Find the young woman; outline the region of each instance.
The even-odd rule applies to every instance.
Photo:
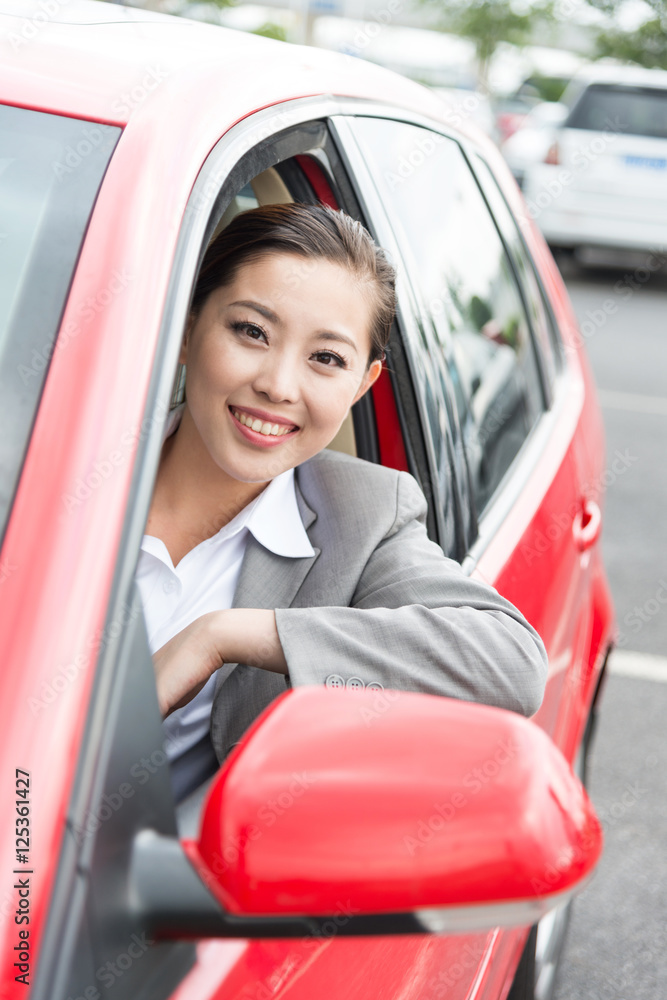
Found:
[[[289,204],[262,207],[237,215],[209,247],[200,273],[180,359],[186,367],[186,401],[173,413],[164,443],[137,576],[144,603],[169,751],[191,784],[203,758],[222,760],[257,714],[290,685],[413,690],[485,702],[532,714],[540,704],[548,665],[542,641],[518,610],[489,586],[470,578],[426,536],[426,500],[413,476],[326,449],[352,407],[378,377],[394,311],[394,269],[364,228],[348,216],[320,205]]]

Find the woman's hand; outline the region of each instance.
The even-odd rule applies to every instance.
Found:
[[[217,646],[211,619],[219,613],[213,612],[198,618],[174,636],[153,655],[153,660],[156,677],[159,707],[163,718],[170,714],[173,710],[184,706],[200,691],[213,672],[223,664],[224,660]]]
[[[287,666],[276,628],[274,611],[270,610],[250,609],[230,609],[207,613],[194,621],[171,639],[153,655],[159,706],[163,719],[176,709],[184,706],[201,690],[213,672],[226,662],[243,663],[276,672],[287,673]]]

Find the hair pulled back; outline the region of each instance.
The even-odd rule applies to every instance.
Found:
[[[191,310],[196,316],[211,292],[232,282],[242,265],[274,253],[291,253],[307,260],[324,259],[346,268],[355,279],[368,286],[372,304],[370,336],[371,347],[368,365],[384,356],[395,308],[395,269],[384,252],[374,241],[362,224],[341,210],[335,210],[323,204],[295,203],[263,205],[237,214],[212,242],[206,251],[193,297]]]

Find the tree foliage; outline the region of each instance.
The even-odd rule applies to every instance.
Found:
[[[501,42],[508,42],[522,47],[534,40],[534,33],[539,23],[544,22],[552,13],[552,0],[539,0],[535,3],[519,8],[509,0],[426,0],[419,0],[423,5],[437,11],[437,20],[435,28],[470,39],[475,44],[480,86],[485,89],[490,60]]]
[[[614,27],[602,28],[598,33],[596,43],[596,57],[610,56],[625,61],[634,62],[646,67],[667,69],[667,0],[643,0],[653,15],[632,31],[624,31]],[[627,0],[586,0],[590,6],[606,15],[612,25]]]

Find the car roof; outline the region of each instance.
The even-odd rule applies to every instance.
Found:
[[[667,87],[667,71],[658,69],[650,69],[637,65],[622,64],[614,61],[599,61],[584,66],[574,75],[573,80],[581,84],[587,85],[596,84],[651,86],[663,89]]]
[[[442,100],[423,86],[365,60],[307,46],[295,45],[231,29],[95,0],[70,0],[65,7],[56,0],[45,0],[27,15],[25,0],[0,0],[0,18],[5,42],[0,74],[1,102],[125,126],[139,105],[150,102],[155,113],[169,114],[169,105],[179,93],[197,112],[197,101],[210,106],[211,93],[234,94],[234,118],[238,120],[239,100],[245,100],[248,113],[279,102],[305,96],[333,94],[394,103],[442,121],[446,108]],[[158,85],[169,78],[170,87]]]

